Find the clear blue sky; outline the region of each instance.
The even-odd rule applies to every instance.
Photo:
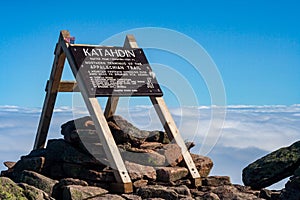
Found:
[[[130,29],[144,27],[163,27],[178,31],[191,37],[203,46],[215,62],[222,76],[226,91],[228,104],[255,104],[259,105],[272,104],[296,104],[300,102],[300,3],[296,1],[252,1],[168,1],[58,1],[54,0],[49,2],[33,1],[2,1],[0,9],[0,61],[0,105],[11,105],[40,107],[44,99],[44,90],[46,81],[49,77],[53,59],[53,53],[60,29],[68,29],[76,38],[76,42],[96,44],[115,34]],[[203,104],[209,104],[209,99],[207,93],[203,92]],[[58,105],[67,105],[68,96],[66,99],[60,97]],[[195,86],[198,82],[192,82]]]

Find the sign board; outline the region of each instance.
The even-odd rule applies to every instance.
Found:
[[[118,104],[119,96],[149,96],[162,124],[168,135],[169,139],[172,138],[178,145],[181,148],[182,156],[193,179],[193,183],[196,187],[201,185],[201,178],[189,152],[164,101],[160,87],[142,49],[132,47],[138,47],[135,39],[133,35],[127,35],[123,45],[130,48],[116,47],[107,47],[70,44],[72,38],[69,31],[61,31],[55,51],[55,55],[49,80],[47,86],[46,95],[37,132],[34,145],[34,149],[40,149],[44,148],[58,92],[75,92],[74,87],[76,86],[81,93],[90,115],[95,125],[96,130],[105,151],[106,156],[113,170],[117,183],[109,185],[118,193],[133,193],[133,188],[131,180],[114,139],[107,123],[107,118],[115,113]],[[78,82],[74,82],[70,84],[61,80],[66,57],[74,75],[79,75]],[[99,96],[108,96],[105,112],[104,114],[97,98]]]
[[[86,88],[90,96],[100,97],[101,96],[162,96],[163,94],[154,74],[150,66],[142,49],[138,48],[111,47],[99,46],[95,47],[87,46],[71,46],[69,47],[74,58],[79,75],[81,76],[85,83]]]

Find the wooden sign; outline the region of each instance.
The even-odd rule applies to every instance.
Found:
[[[72,38],[68,31],[61,31],[55,51],[55,55],[49,80],[47,81],[46,94],[34,145],[34,149],[39,149],[44,148],[58,92],[73,92],[78,91],[81,93],[104,149],[107,158],[114,173],[117,182],[110,185],[116,192],[123,193],[129,193],[133,192],[133,186],[129,175],[108,125],[106,119],[115,114],[120,96],[149,96],[149,97],[170,140],[174,140],[181,149],[182,155],[195,186],[201,186],[201,178],[189,152],[164,101],[161,90],[145,56],[143,50],[139,48],[133,35],[127,35],[124,43],[124,47],[107,47],[73,44],[70,42]],[[61,81],[62,74],[66,58],[68,61],[76,81]],[[98,100],[96,96],[108,96],[105,112],[103,112]]]
[[[95,97],[104,96],[162,96],[163,94],[159,85],[157,82],[155,75],[150,66],[142,49],[138,48],[110,47],[98,46],[100,47],[82,46],[69,46],[75,61],[78,72],[84,81],[87,89],[90,96],[97,96]]]

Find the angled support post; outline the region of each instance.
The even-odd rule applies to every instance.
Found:
[[[55,50],[54,54],[55,54],[54,60],[50,77],[47,86],[46,90],[46,94],[40,119],[33,150],[34,149],[39,149],[44,148],[49,128],[52,116],[58,91],[64,65],[66,56],[65,55],[62,49],[60,44],[66,38],[70,37],[70,35],[68,31],[62,31],[60,34]]]
[[[184,142],[169,111],[167,107],[163,98],[162,97],[158,97],[150,96],[151,101],[158,115],[160,120],[163,125],[166,132],[170,140],[174,140],[181,149],[181,152],[187,167],[193,179],[193,185],[198,186],[202,185],[200,175],[198,171]]]
[[[133,188],[131,180],[117,146],[114,139],[112,134],[108,126],[107,122],[100,105],[97,98],[89,96],[88,92],[85,87],[83,79],[78,71],[73,57],[69,48],[69,44],[61,41],[61,45],[64,52],[65,53],[75,78],[76,78],[77,85],[83,97],[85,103],[87,107],[95,126],[98,135],[101,141],[107,158],[110,164],[110,166],[113,170],[117,183],[112,185],[112,186],[116,192],[127,193],[133,192]]]

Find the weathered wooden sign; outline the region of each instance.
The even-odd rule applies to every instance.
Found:
[[[69,49],[70,49],[75,60],[78,72],[86,84],[85,85],[90,96],[162,96],[163,94],[159,85],[142,49],[138,48],[110,47],[98,46],[100,47],[82,46],[70,46]]]
[[[55,51],[55,55],[49,80],[47,82],[46,95],[34,145],[34,149],[39,149],[44,148],[58,92],[80,92],[88,109],[90,115],[95,125],[96,130],[103,146],[106,156],[114,173],[117,182],[110,185],[116,192],[125,193],[129,193],[133,192],[133,186],[129,175],[113,137],[106,119],[115,114],[120,96],[149,96],[151,101],[170,140],[174,140],[181,149],[183,158],[188,168],[195,186],[201,185],[201,178],[189,152],[163,99],[161,89],[149,64],[142,49],[139,48],[133,35],[127,35],[125,40],[124,47],[108,47],[85,45],[73,44],[73,39],[68,31],[61,31]],[[62,74],[66,58],[75,77],[76,81],[61,81]],[[104,113],[97,98],[99,96],[108,96]]]

